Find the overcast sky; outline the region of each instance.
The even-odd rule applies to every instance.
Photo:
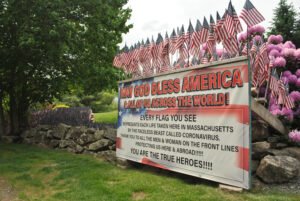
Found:
[[[128,23],[134,24],[130,32],[123,36],[123,42],[119,45],[123,47],[125,43],[130,46],[137,42],[152,36],[153,34],[155,41],[159,32],[164,36],[166,31],[170,34],[173,28],[181,27],[183,23],[186,32],[186,30],[190,19],[194,27],[198,18],[202,24],[204,16],[209,20],[210,14],[212,14],[213,18],[216,19],[216,10],[222,16],[225,10],[228,6],[229,0],[130,0],[126,6],[132,8],[132,16]],[[263,15],[266,20],[260,24],[266,28],[270,27],[273,16],[273,10],[278,6],[279,0],[251,0],[251,1],[258,11]],[[232,0],[232,3],[239,16],[246,0]],[[299,12],[300,10],[300,0],[287,0],[288,2],[293,4],[295,9]],[[244,30],[246,29],[245,23],[241,20]]]

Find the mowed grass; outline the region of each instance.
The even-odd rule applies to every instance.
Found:
[[[16,196],[16,200],[22,200],[26,201],[31,200],[52,201],[56,200],[73,201],[97,201],[106,200],[117,201],[134,200],[173,201],[180,200],[184,201],[193,200],[210,200],[214,201],[235,200],[299,200],[299,195],[287,194],[276,192],[245,191],[242,193],[232,193],[221,191],[217,186],[203,180],[197,179],[193,182],[186,180],[186,176],[179,177],[172,173],[167,173],[162,170],[154,171],[148,171],[137,168],[123,169],[116,166],[99,160],[91,156],[81,155],[77,155],[61,151],[44,149],[29,145],[11,144],[0,144],[0,178],[7,180],[13,187]]]
[[[93,121],[97,122],[102,123],[100,122],[109,123],[117,123],[118,117],[118,111],[116,110],[114,111],[102,113],[94,113],[95,117],[95,120]]]

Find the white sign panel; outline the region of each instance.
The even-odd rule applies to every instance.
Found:
[[[117,139],[117,156],[123,158],[150,165],[202,178],[249,189],[250,187],[249,180],[250,176],[249,163],[249,94],[248,67],[246,59],[240,59],[235,62],[227,63],[211,66],[195,68],[145,79],[124,81],[119,83],[119,109]]]

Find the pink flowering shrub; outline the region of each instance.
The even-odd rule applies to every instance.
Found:
[[[287,70],[285,71],[284,71],[282,75],[286,77],[290,77],[288,76],[292,75],[291,71]]]
[[[296,48],[296,47],[291,41],[287,41],[283,44],[283,48],[297,49]]]
[[[294,54],[295,50],[291,48],[284,48],[281,53],[283,55],[281,56],[287,57],[291,59],[294,59]]]
[[[294,51],[294,56],[296,59],[300,59],[300,48]],[[299,69],[298,68],[298,70],[299,70]]]
[[[300,131],[296,130],[294,130],[289,133],[289,138],[294,141],[296,142],[300,142]]]
[[[274,61],[274,67],[285,67],[286,65],[286,60],[282,57],[277,57]]]
[[[277,57],[281,56],[280,52],[276,49],[272,49],[269,54],[271,56]]]
[[[282,42],[283,41],[283,37],[280,35],[270,35],[270,37],[268,39],[268,43],[271,44],[278,44]]]
[[[295,83],[296,87],[300,88],[300,78],[298,78],[296,84]]]
[[[297,76],[295,75],[290,75],[289,77],[288,75],[288,80],[289,84],[296,84],[297,80]]]

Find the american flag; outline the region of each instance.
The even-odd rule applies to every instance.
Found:
[[[244,20],[248,27],[251,27],[265,20],[265,19],[258,11],[253,5],[250,1],[251,0],[246,0],[245,4],[244,5],[242,12],[241,10],[240,18]]]
[[[288,92],[289,92],[289,87],[288,83],[284,86],[285,90],[285,94],[286,93],[284,97],[284,106],[288,109],[293,109],[291,108],[295,107],[294,102],[290,96]]]
[[[246,43],[243,48],[242,53],[242,55],[247,55],[249,47],[248,49],[248,43]]]
[[[233,6],[232,5],[231,3],[233,15],[234,20],[234,24],[236,32],[237,33],[239,33],[243,31],[240,21],[236,12]]]
[[[176,50],[181,48],[184,42],[184,28],[182,24],[182,27],[178,34],[177,33],[177,38],[176,45],[175,46]]]
[[[156,42],[156,45],[154,46],[153,53],[153,61],[154,65],[153,66],[157,68],[162,64],[161,54],[163,49],[163,38],[159,32]]]
[[[201,64],[205,64],[208,63],[207,55],[205,53],[201,62]]]
[[[163,48],[161,56],[160,56],[162,60],[162,66],[168,66],[170,65],[169,50],[169,38],[167,33],[166,31],[165,37],[165,41],[163,43]]]
[[[194,29],[191,23],[191,20],[189,23],[189,26],[186,33],[187,39],[186,38],[186,43],[188,47],[189,50],[192,42],[192,38],[194,31]]]
[[[250,50],[250,52],[252,56],[252,57],[256,57],[255,56],[257,53],[258,48],[255,40],[253,40],[253,44]]]
[[[278,81],[278,99],[276,100],[276,104],[284,104],[284,99],[286,98],[284,98],[286,95],[285,88],[282,80],[280,78]]]
[[[238,47],[237,38],[235,37],[229,37],[231,38],[224,39],[222,42],[223,46],[227,52],[229,56],[233,56],[231,55],[238,53]]]
[[[200,32],[202,28],[202,26],[199,20],[197,20],[194,33],[192,36],[193,40],[194,41],[196,46],[199,47],[200,47],[201,43],[200,38],[201,37]]]
[[[267,52],[266,43],[263,43],[259,49],[259,54],[258,52],[255,58],[254,66],[253,70],[253,74],[252,74],[254,82],[253,83],[255,87],[257,83],[260,87],[266,80],[268,77],[268,64],[269,62]]]
[[[149,57],[149,60],[151,60],[151,66],[153,66],[154,53],[153,55],[154,51],[155,43],[153,37],[153,35],[150,43],[147,48],[148,53]]]
[[[126,67],[127,69],[130,63],[129,49],[128,48],[126,44],[125,45],[123,49],[123,53],[121,53],[120,57],[121,61]]]
[[[222,39],[220,35],[218,26],[220,26],[221,17],[220,16],[218,12],[216,14],[216,26],[214,28],[214,32],[216,37],[216,41],[217,43],[221,43]]]
[[[180,60],[183,61],[187,59],[188,59],[188,50],[185,44],[182,46],[183,47],[179,49]]]
[[[207,21],[205,17],[204,16],[203,26],[201,28],[200,32],[200,36],[199,40],[201,44],[205,43],[207,41],[209,30],[209,26]]]
[[[273,97],[277,97],[279,89],[279,85],[278,80],[279,79],[277,73],[276,74],[276,69],[271,69],[270,81],[269,82],[269,87],[271,91],[271,96]]]
[[[176,51],[176,46],[177,38],[174,28],[172,34],[171,32],[170,40],[169,45],[170,43],[169,48],[169,52],[173,55],[174,55]]]
[[[119,56],[120,55],[120,51],[117,51],[113,61],[113,65],[118,68],[121,68],[122,67],[122,63]]]
[[[236,32],[234,24],[233,8],[230,0],[228,7],[228,10],[227,10],[225,19],[224,26],[228,33],[232,36],[236,36],[237,33]]]
[[[215,39],[214,30],[215,24],[214,20],[212,16],[210,16],[210,22],[209,33],[207,43],[206,41],[208,52],[211,54],[209,55],[213,55],[213,49],[215,45]]]

